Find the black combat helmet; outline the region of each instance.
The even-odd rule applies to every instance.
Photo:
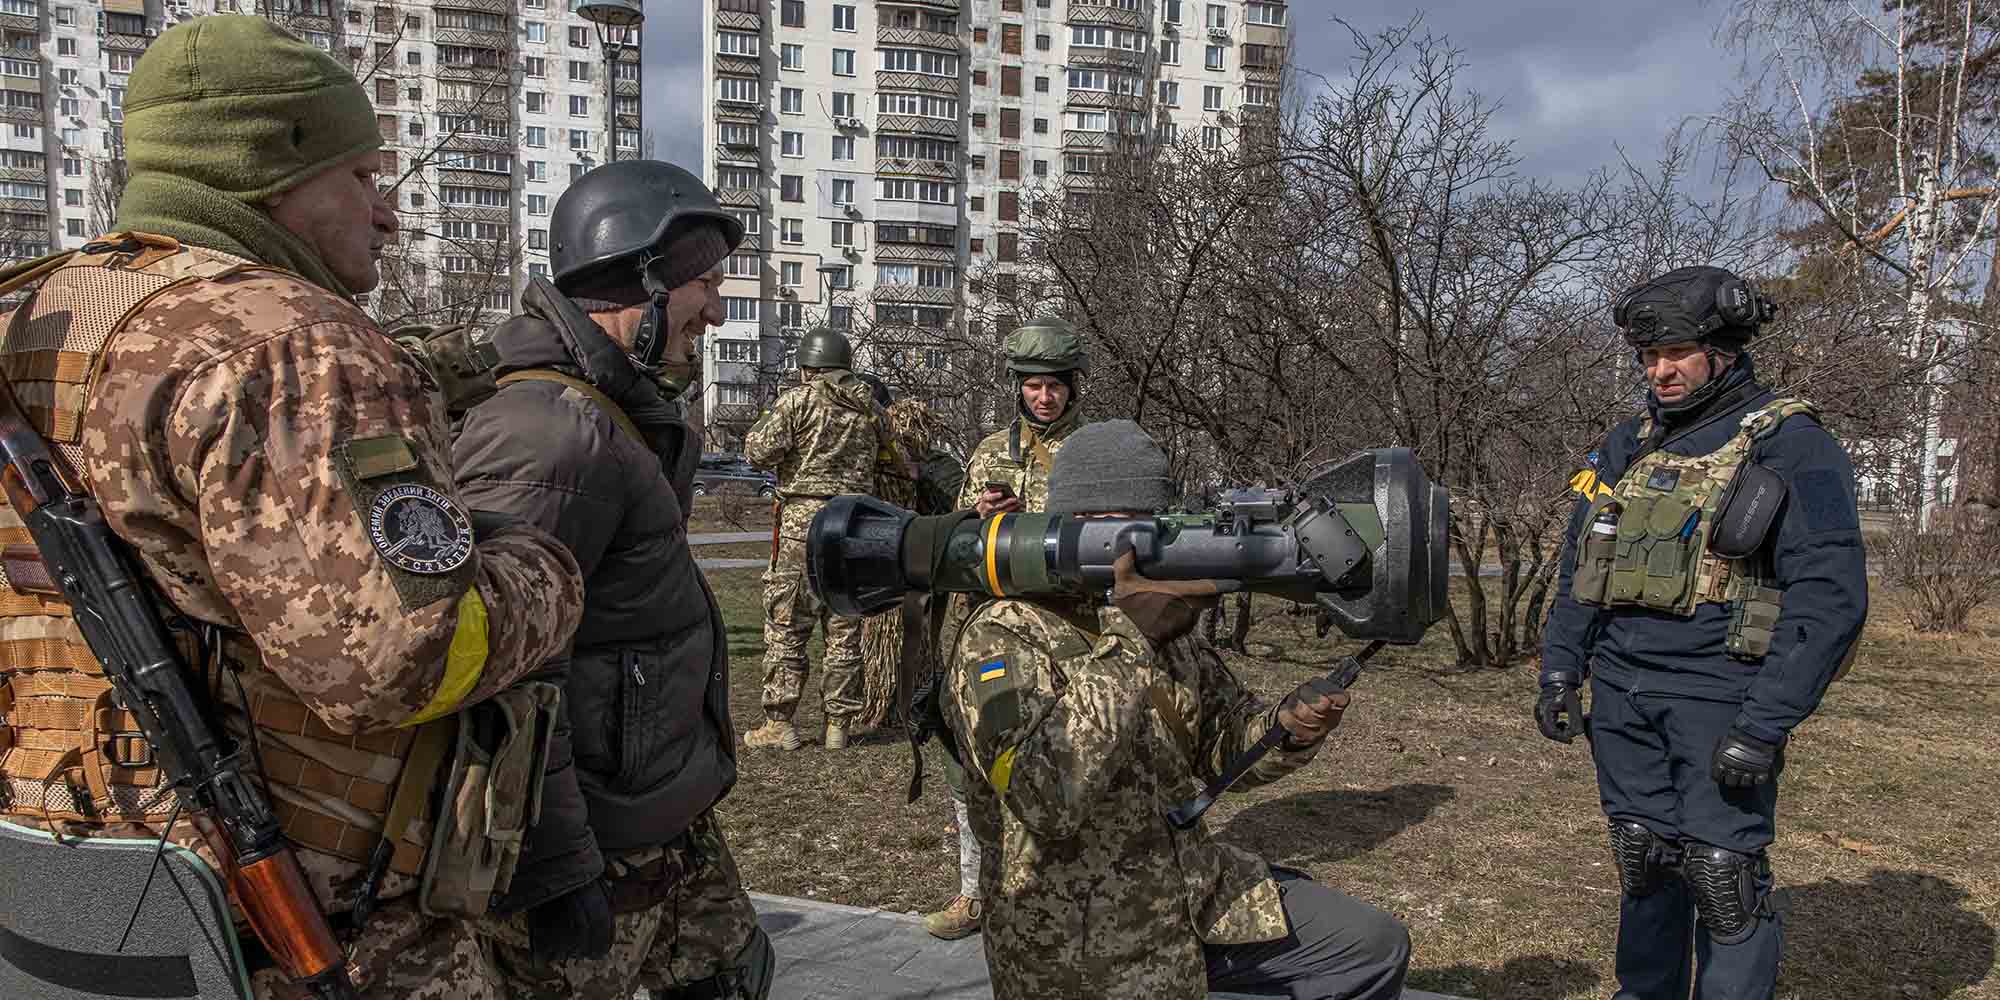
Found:
[[[743,238],[743,224],[722,208],[710,189],[688,170],[657,160],[624,160],[603,165],[584,174],[559,196],[551,217],[551,265],[555,287],[569,297],[609,301],[628,306],[643,303],[653,294],[663,294],[708,272],[734,251]]]
[[[1633,286],[1613,302],[1613,318],[1629,345],[1637,350],[1677,343],[1694,343],[1731,354],[1740,353],[1755,334],[1757,326],[1774,318],[1777,307],[1753,285],[1727,270],[1709,265],[1678,268]]]
[[[805,335],[800,342],[796,355],[797,364],[802,369],[846,369],[852,367],[853,353],[851,344],[845,336],[831,328],[817,327]]]

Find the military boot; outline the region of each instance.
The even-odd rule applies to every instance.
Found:
[[[824,739],[824,749],[829,750],[842,750],[848,746],[848,740],[849,720],[844,717],[829,717],[826,722],[826,729]]]
[[[943,910],[928,914],[924,921],[926,930],[935,937],[946,940],[956,940],[980,932],[983,915],[983,904],[981,900],[959,895]]]
[[[793,751],[802,747],[802,739],[791,721],[783,719],[770,718],[761,726],[745,734],[744,741],[747,747],[755,749],[775,749],[783,751]]]

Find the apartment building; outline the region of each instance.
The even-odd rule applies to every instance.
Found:
[[[1008,265],[1017,259],[1022,192],[1042,182],[1085,178],[1130,141],[1198,141],[1219,148],[1247,111],[1276,106],[1289,29],[1287,3],[1237,0],[704,0],[704,172],[752,235],[728,265],[723,289],[729,322],[706,339],[709,425],[716,445],[732,444],[791,368],[790,351],[807,326],[820,322],[868,331],[863,362],[922,384],[924,370],[944,365],[936,331],[964,328],[969,304],[1011,282]],[[964,278],[971,267],[994,276],[994,288],[973,293]]]
[[[639,34],[631,30],[610,73],[597,29],[561,0],[428,0],[422,3],[307,0],[0,0],[0,83],[6,99],[0,109],[0,258],[12,260],[77,246],[111,226],[123,174],[123,101],[132,65],[164,27],[208,13],[243,12],[265,15],[349,65],[371,95],[384,141],[384,184],[391,185],[402,231],[385,256],[383,284],[365,302],[382,320],[488,323],[512,310],[529,275],[547,273],[549,209],[570,181],[604,160],[609,138],[621,158],[642,155]]]

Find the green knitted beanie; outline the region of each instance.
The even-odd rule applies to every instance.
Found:
[[[383,144],[368,96],[354,76],[330,56],[259,16],[232,14],[200,17],[171,27],[152,43],[134,67],[124,107],[127,162],[135,177],[148,171],[174,175],[200,183],[241,202],[256,203],[298,185],[326,169]]]

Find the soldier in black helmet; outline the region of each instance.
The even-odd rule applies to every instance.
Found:
[[[718,609],[687,543],[685,528],[700,443],[678,400],[694,380],[697,338],[722,320],[718,267],[741,241],[742,228],[695,175],[665,162],[637,160],[607,164],[584,175],[557,200],[552,219],[552,280],[534,278],[523,295],[523,312],[493,330],[498,393],[469,410],[455,446],[460,485],[470,508],[535,524],[569,545],[583,571],[586,610],[566,665],[564,720],[547,768],[542,805],[506,903],[510,918],[493,922],[494,950],[516,997],[625,998],[644,985],[657,998],[763,998],[773,962],[713,811],[736,780],[734,733],[729,714],[727,649]]]
[[[1590,739],[1622,893],[1615,962],[1619,1000],[1688,1000],[1748,1000],[1773,996],[1781,945],[1780,919],[1769,902],[1777,784],[1789,735],[1809,715],[1852,655],[1868,606],[1853,466],[1806,400],[1780,397],[1757,381],[1745,346],[1776,309],[1754,286],[1720,267],[1687,267],[1641,282],[1614,302],[1613,317],[1646,373],[1650,391],[1645,411],[1615,428],[1574,483],[1582,494],[1569,525],[1555,603],[1546,629],[1536,719],[1543,735],[1568,744],[1580,732]],[[1578,695],[1589,677],[1592,712],[1586,725]]]

